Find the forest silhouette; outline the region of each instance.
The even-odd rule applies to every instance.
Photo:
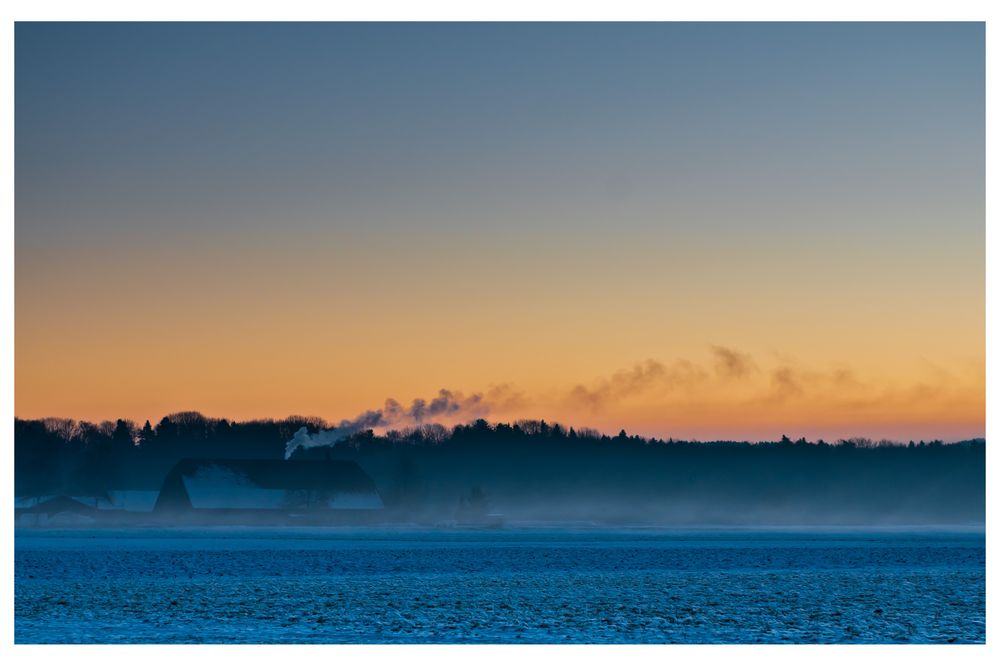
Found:
[[[985,516],[985,440],[977,439],[947,444],[939,440],[902,443],[855,438],[831,443],[784,437],[770,442],[723,441],[703,442],[645,438],[621,432],[615,436],[534,420],[494,424],[481,419],[451,428],[433,423],[381,433],[363,429],[332,445],[295,450],[292,459],[340,459],[356,461],[376,482],[390,515],[405,520],[434,519],[449,515],[472,495],[484,506],[521,520],[595,521],[609,523],[718,524],[980,524]],[[320,418],[294,416],[281,420],[232,421],[206,417],[196,412],[180,412],[141,426],[126,420],[96,424],[65,419],[15,420],[15,495],[104,495],[111,489],[158,489],[168,471],[182,458],[284,459],[288,440],[303,426],[312,435],[330,426]]]

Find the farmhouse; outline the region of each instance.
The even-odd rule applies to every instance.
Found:
[[[183,459],[165,477],[154,511],[158,513],[214,514],[219,516],[229,513],[252,513],[260,515],[313,515],[376,510],[384,507],[373,480],[353,461],[217,459]]]

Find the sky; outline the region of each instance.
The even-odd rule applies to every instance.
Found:
[[[151,419],[184,409],[235,419],[314,415],[339,422],[393,398],[404,404],[449,389],[492,420],[531,418],[660,437],[773,439],[779,436],[957,439],[985,434],[984,28],[982,24],[669,24],[17,24],[15,31],[15,411],[19,418]]]

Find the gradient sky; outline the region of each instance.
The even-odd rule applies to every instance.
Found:
[[[540,417],[607,430],[680,437],[866,436],[922,439],[982,436],[985,427],[984,150],[984,31],[983,24],[19,24],[16,28],[16,280],[15,407],[18,417],[150,418],[185,409],[237,419],[309,414],[340,420],[393,398],[431,397],[439,389],[485,393],[494,418]]]

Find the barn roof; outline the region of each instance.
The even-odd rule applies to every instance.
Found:
[[[63,512],[73,512],[83,514],[90,514],[95,511],[94,507],[85,504],[74,498],[63,495],[59,495],[43,500],[28,508],[21,510],[26,513],[34,513],[53,514]]]
[[[191,494],[197,486],[201,497],[211,497],[206,502],[214,507],[233,501],[263,507],[275,498],[283,496],[288,499],[288,491],[309,491],[326,496],[345,495],[367,495],[379,497],[373,480],[354,462],[339,460],[329,461],[258,459],[183,459],[176,464],[165,478],[157,504],[156,509],[180,509],[199,508],[207,503]],[[224,492],[228,488],[234,492],[227,497]],[[250,508],[245,504],[239,504],[244,508]]]

